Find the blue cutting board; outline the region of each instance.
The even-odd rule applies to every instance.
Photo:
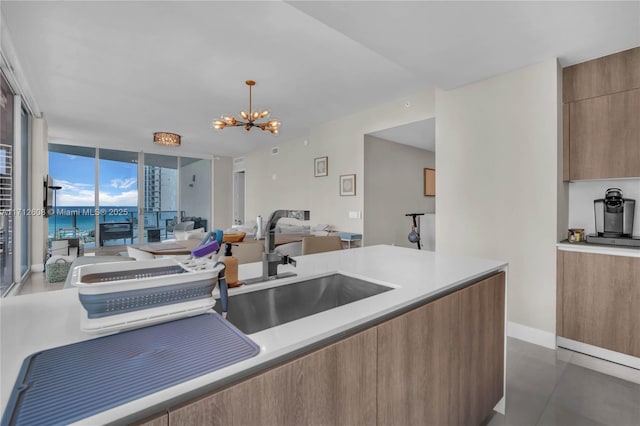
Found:
[[[47,425],[71,423],[249,358],[254,356],[260,351],[258,346],[216,313],[200,315],[51,349],[33,354],[25,359],[1,421],[1,425]]]

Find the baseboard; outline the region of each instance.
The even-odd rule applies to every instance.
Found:
[[[34,272],[44,272],[44,265],[42,264],[34,264],[32,265],[31,266],[31,271]]]
[[[638,370],[640,370],[640,358],[610,350],[587,344],[562,337],[558,337],[558,346],[574,351],[589,355],[597,358],[612,362]]]
[[[507,335],[514,338],[551,349],[556,349],[556,337],[555,333],[551,333],[546,331],[509,321],[507,324]]]

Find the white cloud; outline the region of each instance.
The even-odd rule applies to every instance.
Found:
[[[56,180],[55,183],[63,188],[58,190],[56,196],[56,203],[58,207],[69,206],[95,206],[95,198],[94,185],[85,183],[62,180]],[[120,191],[113,192],[102,190],[99,194],[99,202],[101,206],[136,206],[138,201],[138,191],[135,189],[130,191],[118,192]],[[119,188],[125,189],[136,183],[136,179],[122,179]]]
[[[92,183],[73,182],[65,180],[58,179],[54,179],[54,184],[57,185],[62,186],[62,189],[58,191],[75,191],[85,189],[89,189],[93,190],[94,184]]]
[[[136,184],[138,180],[134,177],[130,178],[124,179],[117,178],[111,180],[110,185],[110,186],[115,188],[118,189],[126,189]]]
[[[56,179],[53,184],[63,187],[61,189],[56,191],[56,200],[57,206],[95,206],[95,200],[93,184]]]
[[[59,190],[57,196],[57,206],[95,206],[95,196],[93,190],[64,190],[66,191]]]
[[[138,190],[133,190],[131,191],[127,191],[120,193],[112,193],[101,191],[99,195],[99,201],[101,206],[136,206],[138,198]]]

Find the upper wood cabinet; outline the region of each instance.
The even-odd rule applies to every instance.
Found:
[[[563,180],[571,180],[640,177],[640,105],[640,47],[565,68],[563,72],[563,169]]]
[[[606,95],[633,89],[640,88],[640,47],[632,49],[574,65],[563,69],[563,102],[568,103],[590,98]]]
[[[635,177],[640,177],[640,88],[604,96],[582,100],[569,104],[570,164],[570,180]]]

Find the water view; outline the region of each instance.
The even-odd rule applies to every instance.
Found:
[[[83,206],[58,206],[55,213],[48,218],[48,233],[49,239],[62,238],[80,238],[87,247],[95,246],[95,219],[97,215],[99,223],[133,223],[134,242],[138,234],[138,214],[136,206],[106,206],[98,208]],[[144,213],[144,229],[160,229],[164,236],[170,223],[177,215],[176,210],[161,211]]]

